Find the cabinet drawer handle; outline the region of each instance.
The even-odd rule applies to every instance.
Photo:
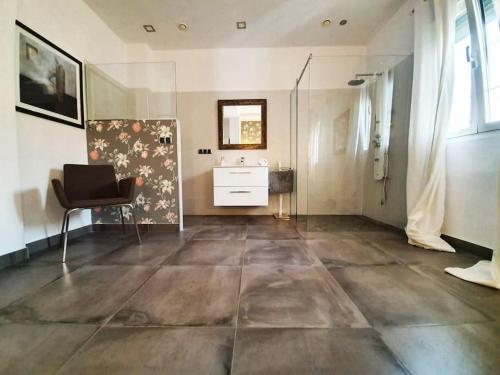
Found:
[[[231,174],[251,174],[251,172],[249,171],[245,171],[241,172],[228,172]]]
[[[239,191],[230,191],[231,194],[250,194],[251,192],[252,191],[247,191],[241,190]]]

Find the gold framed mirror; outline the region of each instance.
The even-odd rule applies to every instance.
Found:
[[[246,150],[255,149],[267,149],[267,99],[236,99],[234,100],[218,100],[218,131],[219,149],[223,150],[236,149],[242,149]]]

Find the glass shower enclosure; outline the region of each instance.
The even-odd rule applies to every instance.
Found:
[[[294,188],[290,200],[290,214],[301,224],[311,231],[322,222],[325,215],[360,215],[363,210],[365,179],[379,180],[380,196],[383,200],[383,188],[388,172],[388,152],[390,135],[394,76],[395,67],[404,62],[409,56],[318,56],[310,55],[298,77],[290,95],[290,165],[294,172]]]

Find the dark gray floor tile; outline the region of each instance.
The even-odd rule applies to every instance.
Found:
[[[35,325],[9,324],[0,326],[0,373],[12,375],[37,374],[54,374],[91,335],[98,328],[95,326],[67,324],[53,324]]]
[[[405,243],[407,242],[407,238],[405,234],[390,230],[381,229],[376,231],[360,231],[362,230],[352,232],[358,239],[366,241],[381,241],[392,240],[401,241]]]
[[[59,371],[63,374],[134,374],[140,375],[147,374],[228,374],[230,370],[234,330],[230,328],[148,328],[130,327],[124,328],[110,327],[102,330]]]
[[[440,375],[444,374],[467,375],[498,374],[500,369],[500,323],[485,323],[445,326],[411,327],[393,327],[382,330],[383,340],[402,361],[412,374],[419,375]]]
[[[326,232],[328,231],[313,231],[309,232],[298,229],[299,233],[303,239],[318,239],[329,240],[336,241],[334,240],[353,239],[360,239],[356,234],[356,232],[350,231]]]
[[[244,258],[244,264],[249,265],[253,264],[258,265],[312,265],[318,261],[308,253],[304,246],[303,241],[299,240],[247,240]]]
[[[396,263],[395,259],[389,256],[366,241],[356,240],[350,240],[306,240],[306,245],[324,264],[332,267],[355,266],[377,265],[386,264],[392,264]]]
[[[488,319],[479,312],[466,305],[434,283],[405,266],[399,265],[389,265],[385,266],[333,268],[329,270],[373,325],[405,325],[428,324],[450,324],[485,321]]]
[[[39,289],[45,285],[61,276],[65,273],[65,267],[61,264],[51,265],[33,267],[23,266],[10,267],[0,271],[0,309],[17,300]]]
[[[246,225],[206,225],[198,227],[196,233],[192,236],[191,240],[244,240],[246,236]]]
[[[366,320],[335,280],[328,273],[322,266],[315,267],[295,266],[245,266],[243,270],[239,314],[239,326],[246,327],[362,327],[367,325]]]
[[[172,244],[182,245],[186,241],[190,239],[197,229],[197,227],[188,227],[190,228],[185,228],[185,230],[181,232],[177,231],[172,231],[154,230],[140,234],[143,242],[156,241],[163,241]],[[131,244],[137,244],[137,242],[131,242]]]
[[[371,329],[238,329],[234,351],[233,374],[237,375],[246,374],[353,374],[405,374],[404,370],[396,359],[380,339],[378,334]]]
[[[117,239],[116,241],[110,240],[87,240],[81,240],[68,244],[67,251],[66,264],[69,269],[74,269],[88,263],[96,258],[108,253],[124,245],[122,240]],[[36,265],[59,264],[62,262],[63,250],[58,248],[54,248],[35,255],[29,261],[28,265]],[[137,240],[132,240],[132,243],[136,243]]]
[[[29,321],[34,322],[78,322],[82,323],[89,322],[96,323],[101,322],[120,308],[133,293],[156,269],[139,266],[113,266],[86,266],[66,275],[20,301],[10,305],[0,312],[0,320],[19,322]]]
[[[203,225],[244,225],[249,224],[250,216],[238,215],[213,215],[211,216],[205,216],[205,221],[204,219]]]
[[[300,236],[295,227],[286,225],[248,225],[247,234],[247,239],[267,239],[271,240],[286,239],[300,239]]]
[[[176,243],[172,243],[167,241],[148,241],[141,244],[127,245],[103,256],[91,262],[92,264],[107,265],[134,265],[159,266],[169,258],[174,255],[181,245]]]
[[[230,326],[234,324],[237,306],[240,275],[241,269],[237,267],[217,266],[166,266],[159,270],[126,305],[113,319],[112,323],[128,325],[143,325]]]
[[[399,240],[389,240],[385,241],[372,241],[373,245],[405,264],[429,264],[442,267],[457,266],[465,266],[475,264],[479,259],[471,254],[465,253],[453,253],[437,251],[425,249],[408,244],[407,241]]]
[[[241,265],[243,253],[245,248],[245,240],[239,240],[227,241],[223,240],[196,240],[188,242],[173,256],[166,261],[166,264],[175,265],[231,265],[236,266]]]
[[[423,275],[435,282],[437,287],[441,287],[470,305],[486,314],[493,319],[500,320],[500,292],[496,289],[469,282],[463,280],[446,273],[443,268],[427,265],[413,265],[409,267],[418,273]]]

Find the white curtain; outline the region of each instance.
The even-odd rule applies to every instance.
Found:
[[[464,280],[495,288],[500,289],[500,163],[498,168],[499,174],[497,201],[497,241],[496,248],[494,249],[492,261],[486,261],[484,260],[469,268],[458,268],[450,267],[445,269],[445,271],[455,276]]]
[[[343,187],[345,208],[353,211],[352,214],[361,214],[362,207],[363,185],[364,168],[369,144],[371,120],[371,101],[368,83],[359,89],[360,90],[353,107],[353,115],[350,122],[346,151],[346,159],[343,177]]]
[[[440,238],[445,208],[445,153],[448,124],[451,110],[453,91],[453,66],[455,26],[456,0],[417,0],[415,4],[415,24],[414,73],[409,135],[407,185],[407,206],[408,220],[406,228],[409,243],[423,248],[443,251],[454,252],[453,248]]]

